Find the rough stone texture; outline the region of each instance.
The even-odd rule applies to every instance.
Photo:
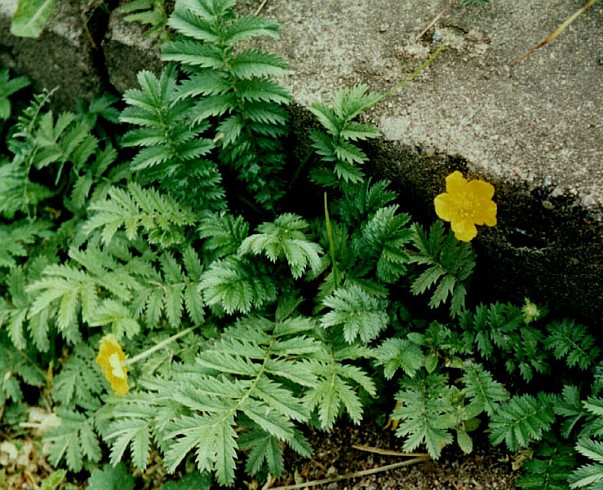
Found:
[[[17,73],[27,75],[32,81],[33,87],[36,91],[57,89],[52,99],[54,108],[72,108],[77,98],[90,99],[101,92],[103,85],[96,60],[98,55],[95,51],[98,47],[93,40],[94,33],[87,27],[94,11],[82,11],[82,2],[78,0],[59,0],[57,11],[51,18],[39,39],[20,38],[10,35],[10,20],[17,5],[17,0],[1,0],[0,5],[0,65],[7,67]]]
[[[159,58],[159,52],[157,41],[144,36],[142,25],[135,23],[128,23],[123,20],[123,15],[113,10],[111,15],[106,35],[102,43],[105,61],[110,84],[121,93],[128,89],[138,87],[137,72],[143,69],[149,70],[157,74],[160,72],[162,64]]]
[[[295,96],[294,118],[301,151],[305,151],[307,125],[311,122],[304,108],[313,101],[328,100],[336,89],[364,82],[372,91],[385,92],[409,74],[438,47],[440,38],[449,38],[450,45],[439,58],[417,78],[369,112],[368,119],[380,126],[385,138],[370,148],[375,173],[391,178],[418,219],[433,220],[432,198],[443,189],[445,176],[454,169],[494,182],[499,210],[498,227],[481,230],[475,244],[481,258],[476,277],[485,293],[504,294],[518,301],[527,295],[566,313],[592,320],[603,318],[603,125],[600,118],[603,107],[603,10],[600,6],[584,14],[556,41],[515,66],[509,62],[548,35],[584,2],[580,0],[494,0],[487,4],[473,4],[452,8],[421,41],[416,36],[449,0],[268,0],[261,13],[281,23],[281,40],[264,45],[291,61],[292,74],[283,81]],[[74,99],[114,85],[119,91],[136,85],[135,75],[143,67],[158,71],[156,46],[141,37],[135,25],[125,25],[115,13],[108,22],[90,22],[92,10],[82,18],[80,0],[66,0],[39,41],[16,39],[8,34],[9,18],[17,0],[0,1],[0,63],[32,78],[36,88],[59,86],[55,100],[70,109]],[[240,2],[241,10],[252,13],[260,4],[259,0]],[[90,24],[97,27],[89,36]]]
[[[365,82],[373,91],[385,92],[410,73],[437,48],[439,39],[449,38],[449,47],[423,74],[371,111],[369,117],[386,136],[373,150],[378,173],[390,177],[422,218],[434,219],[432,198],[443,189],[445,176],[454,168],[495,183],[499,208],[499,226],[481,230],[476,246],[482,258],[477,271],[483,287],[520,301],[525,295],[565,312],[596,320],[603,317],[603,125],[600,118],[603,107],[603,9],[593,9],[578,19],[558,40],[517,65],[510,62],[549,34],[584,2],[565,0],[510,0],[460,6],[449,11],[421,41],[415,38],[448,2],[443,0],[356,0],[306,1],[269,0],[262,13],[281,23],[281,40],[272,48],[291,61],[292,74],[285,80],[301,107],[328,98],[336,88]]]

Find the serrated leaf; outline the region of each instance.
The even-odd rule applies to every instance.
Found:
[[[10,30],[12,35],[33,38],[38,38],[51,15],[52,15],[56,8],[56,4],[55,0],[19,0],[17,10],[13,16]]]

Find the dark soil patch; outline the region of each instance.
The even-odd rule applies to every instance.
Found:
[[[287,452],[285,458],[286,474],[267,488],[275,489],[322,480],[331,480],[308,488],[340,489],[345,490],[382,490],[415,489],[420,490],[443,489],[465,490],[474,489],[494,489],[501,490],[514,489],[518,474],[513,471],[511,456],[478,440],[473,453],[468,456],[451,447],[444,450],[441,460],[435,461],[431,460],[369,475],[343,479],[338,479],[343,476],[380,468],[411,459],[395,455],[382,455],[357,448],[362,446],[380,450],[401,451],[401,441],[391,430],[371,425],[356,426],[342,424],[329,433],[313,431],[308,435],[314,449],[314,456],[309,460]]]

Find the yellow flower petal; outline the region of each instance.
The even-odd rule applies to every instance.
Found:
[[[125,366],[126,357],[122,349],[114,335],[110,334],[103,337],[100,342],[98,355],[96,361],[102,369],[104,377],[110,382],[112,388],[117,395],[123,396],[128,392],[129,388],[127,381],[127,366]]]
[[[456,238],[460,241],[468,242],[477,236],[477,229],[475,225],[469,221],[462,221],[456,220],[451,222],[451,228],[454,233]]]
[[[439,195],[434,199],[434,205],[437,216],[444,221],[451,222],[451,228],[455,234],[456,238],[462,241],[471,241],[477,234],[476,225],[496,226],[497,205],[492,200],[495,190],[491,184],[480,180],[467,181],[458,170],[446,177],[446,192]]]

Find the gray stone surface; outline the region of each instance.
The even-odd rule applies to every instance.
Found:
[[[138,23],[128,23],[123,20],[123,15],[114,10],[111,14],[106,34],[102,44],[109,82],[115,89],[122,93],[128,89],[138,87],[137,76],[138,71],[144,69],[152,71],[157,74],[161,71],[162,64],[159,57],[159,49],[156,40],[144,36],[143,27]]]

